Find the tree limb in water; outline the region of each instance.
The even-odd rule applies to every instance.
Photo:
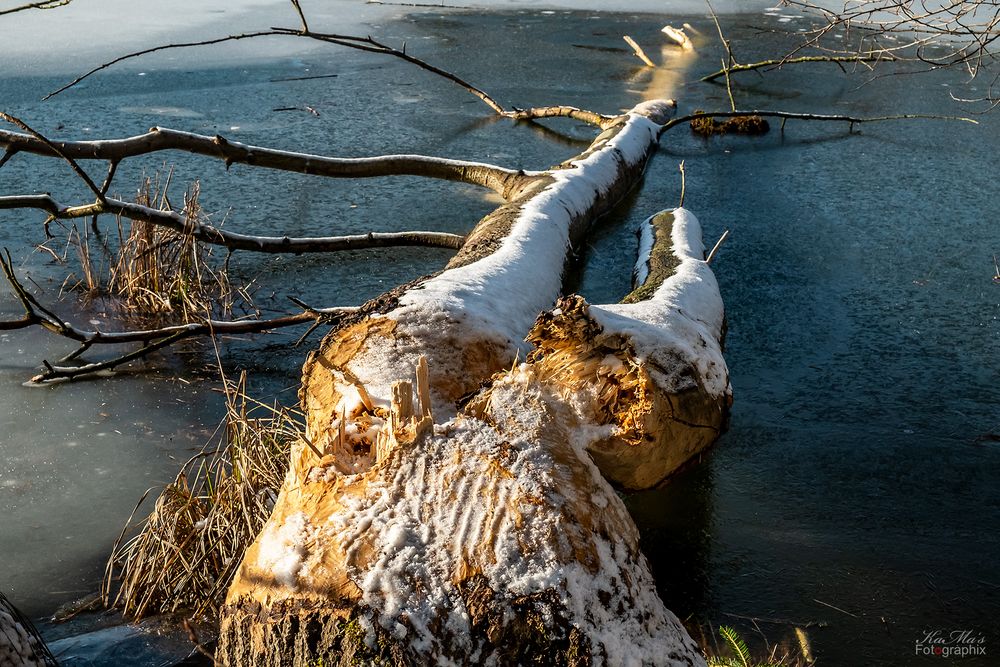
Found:
[[[46,370],[30,379],[35,383],[44,383],[56,380],[70,380],[112,369],[185,339],[200,336],[231,335],[262,333],[281,328],[309,323],[334,323],[346,315],[357,312],[357,308],[332,308],[318,309],[306,307],[302,312],[265,320],[222,321],[209,319],[202,321],[150,329],[113,332],[82,329],[68,322],[40,304],[16,278],[9,252],[5,249],[4,256],[0,256],[0,267],[25,311],[25,315],[18,319],[0,321],[0,330],[12,330],[40,326],[57,335],[79,343],[79,347],[55,363],[63,364],[75,359],[95,345],[116,345],[139,342],[144,344],[141,348],[105,361],[73,366],[61,366],[43,362]]]
[[[613,124],[617,117],[584,110],[569,106],[551,106],[547,107],[538,107],[526,109],[517,109],[503,112],[502,115],[517,121],[538,120],[536,119],[563,117],[581,121],[605,129]]]
[[[770,68],[779,69],[785,65],[808,63],[875,63],[900,61],[898,57],[882,53],[869,55],[855,55],[839,56],[827,55],[809,56],[781,59],[772,59],[746,64],[734,63],[728,66],[701,78],[702,82],[712,82],[729,74]]]
[[[157,52],[172,49],[197,47],[268,36],[285,36],[305,38],[372,53],[398,58],[458,85],[479,99],[498,115],[519,120],[540,117],[567,117],[576,118],[604,127],[601,123],[609,121],[611,117],[568,107],[543,107],[539,109],[573,109],[573,113],[548,113],[542,116],[535,116],[516,108],[508,110],[485,91],[453,73],[409,54],[403,49],[398,49],[376,40],[370,36],[365,37],[342,34],[317,32],[309,29],[298,3],[293,3],[303,25],[298,29],[276,27],[266,30],[244,33],[195,42],[173,43],[149,48],[123,55],[95,67],[42,98],[46,100],[65,91],[98,72],[121,62]]]
[[[0,10],[0,16],[11,14],[27,10],[35,9],[44,10],[53,9],[64,6],[69,4],[72,0],[42,0],[37,2],[33,2],[7,9]]]
[[[700,112],[677,117],[664,124],[660,130],[661,134],[679,125],[701,118],[721,117],[738,118],[756,116],[809,121],[846,122],[852,124],[858,124],[899,120],[912,120],[916,119],[958,121],[979,124],[977,120],[965,117],[918,114],[901,114],[873,117],[858,117],[846,115],[816,114],[763,110],[738,110],[736,111]]]
[[[103,202],[71,206],[61,204],[48,195],[36,195],[0,196],[0,210],[31,208],[46,211],[53,219],[70,219],[90,217],[100,214],[112,214],[165,227],[207,243],[222,246],[229,249],[268,253],[281,253],[294,254],[327,252],[385,247],[412,246],[437,247],[456,249],[461,247],[465,237],[449,233],[426,231],[392,232],[372,232],[365,234],[325,237],[280,237],[249,235],[226,231],[171,210],[163,210],[107,197]]]
[[[850,3],[835,11],[814,0],[782,0],[782,4],[821,15],[824,20],[821,25],[803,33],[803,43],[785,58],[790,58],[803,48],[815,48],[837,56],[849,57],[877,53],[891,53],[895,60],[926,64],[931,70],[950,67],[962,67],[973,78],[995,61],[998,54],[996,43],[1000,35],[1000,6],[993,0],[950,0],[946,2],[913,2],[909,0],[878,0]],[[993,73],[985,95],[980,100],[963,100],[998,103],[995,87],[1000,79]],[[845,45],[842,33],[854,37],[854,41]],[[833,43],[827,40],[832,34]]]
[[[359,178],[393,176],[420,176],[468,183],[488,188],[504,196],[510,181],[518,176],[518,171],[485,163],[417,155],[391,155],[356,158],[340,158],[281,150],[245,144],[227,139],[221,135],[209,136],[166,128],[155,127],[143,134],[125,138],[90,141],[56,141],[30,135],[0,130],[0,147],[4,148],[8,156],[21,152],[78,160],[100,159],[115,163],[128,158],[166,150],[177,150],[223,160],[227,166],[237,163],[258,167],[337,178]],[[108,182],[100,189],[106,193]]]

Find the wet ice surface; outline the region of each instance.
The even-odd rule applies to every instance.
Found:
[[[677,202],[677,161],[687,161],[687,206],[699,215],[709,245],[728,227],[733,233],[714,264],[730,319],[727,352],[736,397],[731,429],[712,455],[663,489],[630,499],[664,600],[681,618],[738,624],[730,614],[828,623],[810,631],[815,651],[830,664],[912,664],[913,644],[922,628],[989,631],[997,609],[998,448],[975,437],[1000,429],[996,389],[999,286],[993,283],[996,120],[988,116],[982,126],[926,122],[869,126],[850,136],[843,125],[790,125],[761,139],[696,140],[680,128],[668,134],[630,208],[608,216],[591,240],[578,286],[592,302],[615,301],[626,293],[636,245],[631,230],[651,212]],[[394,62],[298,47],[272,55],[270,42],[250,59],[228,59],[217,51],[132,63],[42,105],[37,98],[65,81],[50,64],[7,71],[0,82],[5,108],[61,138],[128,136],[158,124],[272,146],[341,155],[420,152],[537,168],[578,153],[593,131],[570,123],[551,123],[564,137],[491,120],[486,109],[463,92]],[[69,349],[47,334],[19,332],[0,336],[0,452],[0,584],[29,615],[40,616],[95,589],[110,545],[143,490],[168,480],[222,413],[207,380],[190,387],[157,376],[126,376],[41,390],[21,387],[41,358],[55,358]],[[662,17],[548,10],[494,15],[432,14],[395,23],[368,16],[365,28],[457,70],[510,105],[569,103],[610,112],[647,96],[650,77],[637,69],[619,34],[655,45]],[[461,233],[496,204],[475,188],[403,178],[356,184],[269,173],[172,154],[124,165],[116,185],[126,197],[142,172],[173,164],[178,185],[201,177],[204,206],[233,230],[303,235],[422,228]],[[451,254],[441,250],[403,249],[300,258],[235,257],[234,274],[259,280],[258,302],[266,309],[284,309],[288,293],[318,305],[351,305],[442,265]],[[738,80],[740,105],[870,115],[903,111],[956,113],[946,93],[960,84],[960,75],[882,79],[871,86],[818,67]],[[230,374],[249,367],[256,393],[292,401],[304,350],[287,350],[299,332],[228,345],[222,358]],[[41,254],[27,257],[42,218],[30,213],[2,213],[2,239],[52,300],[65,273]],[[84,196],[61,165],[18,155],[0,173],[3,191],[49,190],[67,201]],[[745,60],[774,55],[778,38],[747,26],[786,27],[790,12],[724,19]],[[682,110],[728,106],[724,89],[691,83],[677,92]],[[212,355],[167,355],[155,363],[171,371],[202,369]],[[257,24],[246,17],[197,29],[196,37]],[[712,51],[695,68],[708,72],[719,59]],[[784,626],[764,626],[772,641],[787,635]],[[19,314],[3,286],[2,312]],[[65,626],[44,628],[51,638],[74,633]],[[120,664],[121,654],[94,658],[95,664]],[[713,29],[704,16],[691,16],[696,28]],[[155,650],[133,662],[157,665]]]
[[[133,505],[147,488],[168,482],[176,473],[178,462],[194,453],[206,440],[218,417],[216,400],[193,394],[188,385],[165,378],[125,376],[37,389],[21,384],[36,372],[36,362],[42,358],[54,359],[72,348],[50,335],[37,331],[0,333],[0,377],[5,385],[0,397],[0,503],[0,551],[4,563],[3,584],[13,600],[29,615],[49,612],[66,600],[81,598],[97,589],[101,566],[131,509],[125,499],[131,496]]]

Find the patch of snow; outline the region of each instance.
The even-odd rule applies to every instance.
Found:
[[[257,566],[263,570],[272,572],[276,581],[287,588],[297,589],[299,574],[306,574],[303,570],[304,562],[308,554],[306,546],[309,535],[309,523],[304,513],[299,512],[288,517],[284,523],[279,526],[270,523],[260,537]]]
[[[600,474],[581,443],[571,443],[558,418],[543,407],[553,398],[528,375],[515,372],[494,385],[488,408],[491,424],[465,415],[450,422],[446,433],[430,436],[403,456],[393,457],[382,475],[369,479],[363,495],[342,494],[342,509],[322,528],[321,542],[338,544],[346,555],[350,578],[360,586],[363,604],[378,612],[369,620],[431,661],[445,660],[441,650],[473,652],[478,646],[459,583],[479,573],[496,596],[489,606],[514,621],[509,602],[518,597],[553,591],[570,624],[585,634],[593,644],[595,665],[688,664],[682,657],[700,665],[697,648],[674,615],[664,608],[638,545],[638,535],[621,500]],[[595,525],[614,527],[597,531],[578,523],[582,515]],[[496,655],[479,655],[483,664],[496,663]]]
[[[45,667],[45,663],[37,658],[35,647],[37,642],[19,622],[4,608],[0,606],[0,665],[15,667]]]
[[[637,234],[639,240],[638,257],[633,272],[633,289],[640,286],[648,279],[650,258],[654,243],[655,234],[652,222],[654,215],[646,219],[639,227]]]

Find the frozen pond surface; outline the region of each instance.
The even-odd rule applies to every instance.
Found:
[[[639,193],[598,227],[573,284],[593,302],[615,301],[627,292],[637,222],[678,199],[677,162],[686,160],[687,206],[698,214],[710,245],[727,227],[732,234],[715,263],[729,318],[727,349],[735,396],[731,428],[714,452],[663,489],[629,499],[667,606],[693,623],[735,623],[754,641],[753,627],[731,615],[823,623],[808,632],[824,664],[909,665],[922,630],[972,630],[986,635],[990,653],[1000,650],[995,624],[999,588],[1000,446],[979,436],[1000,431],[997,347],[1000,285],[994,284],[997,119],[987,116],[980,125],[923,121],[866,126],[854,135],[843,126],[793,123],[760,139],[697,140],[681,127],[667,134]],[[497,121],[469,95],[397,62],[286,42],[175,52],[113,68],[45,104],[39,98],[103,56],[138,46],[135,36],[49,57],[26,26],[20,42],[0,46],[15,64],[0,77],[3,109],[65,139],[135,135],[156,124],[284,148],[340,155],[415,152],[492,161],[508,166],[538,168],[572,156],[593,135],[589,128],[554,122],[562,137]],[[111,544],[142,491],[172,478],[181,462],[204,443],[222,413],[207,354],[171,353],[153,360],[159,371],[39,390],[21,386],[40,359],[63,355],[69,347],[41,331],[0,335],[0,588],[35,618],[95,589]],[[669,68],[652,77],[637,68],[619,35],[656,45],[660,25],[687,20],[707,32],[713,27],[693,3],[686,18],[527,8],[511,1],[504,13],[423,13],[406,19],[402,8],[359,9],[356,3],[329,2],[313,25],[333,28],[340,19],[456,71],[510,105],[563,103],[612,112],[674,85],[682,111],[728,106],[724,88],[693,83],[719,61],[712,47],[684,75]],[[172,164],[179,185],[200,177],[205,207],[234,230],[298,235],[423,228],[462,233],[496,204],[473,187],[404,178],[352,184],[249,170],[181,155],[159,155],[127,167],[115,183],[126,196],[141,174]],[[258,303],[265,309],[284,309],[288,293],[318,305],[351,305],[444,264],[448,251],[406,249],[298,259],[237,255],[233,271],[259,280]],[[870,85],[833,69],[809,68],[738,80],[740,106],[869,115],[900,112],[957,113],[947,94],[962,83],[960,73],[883,78]],[[222,354],[228,373],[248,368],[258,396],[293,402],[304,350],[287,350],[299,332],[231,344]],[[158,23],[151,41],[190,39],[295,22],[281,3],[227,3],[224,17],[191,2],[191,16]],[[51,303],[67,270],[29,249],[42,240],[40,215],[3,213],[0,237]],[[63,166],[19,155],[0,171],[3,192],[49,191],[66,201],[84,196]],[[724,16],[723,24],[743,60],[775,55],[785,42],[760,28],[798,28],[791,13]],[[788,639],[788,625],[761,624],[770,641]],[[135,664],[161,664],[156,650],[132,653]],[[0,305],[9,317],[20,314],[4,285]],[[93,4],[79,0],[66,8],[92,18]],[[18,21],[59,21],[59,9]],[[73,633],[73,627],[45,627],[50,638]],[[194,373],[192,386],[168,378],[176,372]],[[122,664],[120,655],[95,659],[94,664]],[[76,316],[102,321],[99,311]]]

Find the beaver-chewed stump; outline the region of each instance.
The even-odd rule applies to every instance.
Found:
[[[527,339],[536,346],[529,358],[535,371],[548,385],[558,389],[577,409],[579,421],[592,429],[587,449],[605,477],[626,489],[639,490],[657,485],[717,439],[725,425],[732,398],[727,366],[722,356],[724,310],[715,277],[705,260],[699,223],[687,210],[678,209],[651,216],[640,228],[640,257],[635,269],[636,289],[619,304],[592,307],[576,295],[561,300],[558,308],[541,316]]]
[[[662,101],[640,105],[608,129],[580,156],[546,172],[527,174],[512,191],[511,202],[483,220],[449,268],[370,303],[355,321],[333,330],[305,365],[301,397],[307,418],[307,435],[293,447],[290,467],[272,515],[244,558],[222,611],[218,662],[230,665],[438,664],[703,665],[698,647],[659,598],[629,513],[590,452],[624,445],[642,453],[624,466],[647,466],[653,448],[671,449],[648,430],[673,417],[719,430],[729,393],[726,369],[718,353],[723,313],[713,276],[701,257],[700,230],[690,214],[669,214],[643,262],[663,251],[680,259],[650,279],[661,282],[641,304],[589,308],[576,298],[537,319],[531,338],[538,345],[523,364],[516,361],[537,314],[557,303],[563,266],[572,243],[637,180],[673,105]],[[712,391],[715,412],[673,410],[663,392]],[[553,342],[548,333],[572,330],[598,337],[564,345]],[[633,484],[618,472],[609,476],[627,486],[663,477],[669,465]],[[661,325],[679,314],[686,319],[674,331]]]

